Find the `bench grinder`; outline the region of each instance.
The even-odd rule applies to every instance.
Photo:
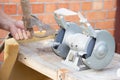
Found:
[[[77,69],[75,70],[79,70],[83,67],[86,67],[97,70],[103,69],[105,67],[110,63],[114,55],[115,51],[115,44],[114,39],[110,34],[108,31],[104,30],[94,30],[90,24],[87,20],[87,19],[83,17],[83,16],[80,12],[78,13],[72,11],[64,8],[63,8],[56,10],[54,13],[55,19],[57,23],[60,27],[60,29],[56,35],[54,42],[54,45],[52,47],[55,53],[59,56],[65,59],[64,61],[61,61],[65,64],[71,67]],[[74,22],[69,22],[64,19],[65,16],[70,16],[72,15],[78,15],[80,19],[80,23],[79,25]]]

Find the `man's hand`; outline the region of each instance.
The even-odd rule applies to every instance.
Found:
[[[28,39],[30,36],[30,32],[25,30],[24,26],[22,21],[17,21],[11,18],[2,11],[0,9],[0,28],[5,30],[9,31],[16,40]]]
[[[17,40],[28,39],[30,36],[30,32],[25,30],[24,26],[22,21],[15,21],[8,27],[10,27],[9,30],[14,38]]]

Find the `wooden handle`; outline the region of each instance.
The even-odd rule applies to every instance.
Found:
[[[25,16],[30,16],[31,15],[31,11],[30,4],[29,0],[21,0],[21,4],[24,17]]]
[[[23,15],[23,20],[25,28],[30,31],[31,35],[33,34],[33,29],[31,25],[31,9],[29,0],[21,0],[21,4]]]

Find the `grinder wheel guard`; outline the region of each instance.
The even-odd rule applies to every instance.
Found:
[[[60,27],[60,28],[56,36],[54,41],[53,50],[56,54],[64,59],[65,59],[64,63],[75,68],[79,69],[82,63],[86,66],[93,69],[98,70],[102,69],[108,65],[111,61],[114,55],[115,51],[115,43],[114,39],[108,31],[104,30],[94,30],[87,20],[87,19],[82,16],[83,15],[79,13],[79,14],[75,12],[62,8],[63,9],[59,9],[54,12],[56,22],[57,22]],[[65,21],[64,16],[70,16],[72,15],[79,15],[80,19],[80,25],[76,24],[77,23]],[[83,61],[80,61],[81,60]]]

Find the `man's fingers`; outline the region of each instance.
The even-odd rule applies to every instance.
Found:
[[[18,40],[19,40],[19,36],[17,32],[16,32],[14,36],[15,39]]]
[[[27,39],[31,37],[30,32],[28,31],[23,30],[19,29],[18,29],[14,36],[15,39],[18,40]]]
[[[28,39],[27,32],[24,30],[22,30],[23,35],[24,39]]]
[[[24,39],[23,34],[21,30],[21,29],[18,28],[18,32],[17,32],[19,36],[19,37],[21,40]]]
[[[30,36],[28,32],[24,30],[18,29],[18,33],[19,37],[21,40],[24,39],[28,39]]]
[[[27,39],[31,37],[30,32],[25,30],[24,26],[23,21],[15,21],[13,26],[11,28],[10,26],[10,31],[13,37],[17,40]]]
[[[11,29],[11,33],[13,37],[17,40],[21,40],[31,38],[30,32],[29,31],[25,31],[24,29],[13,27],[15,28]]]

